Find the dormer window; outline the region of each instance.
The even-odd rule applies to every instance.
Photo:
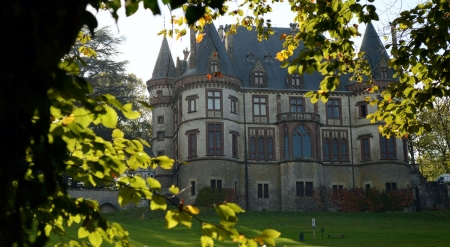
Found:
[[[251,78],[252,86],[255,87],[267,87],[267,80],[266,73],[259,59],[257,59],[255,66],[251,73]]]
[[[301,75],[297,73],[295,73],[288,76],[288,86],[291,88],[303,88],[303,83]]]
[[[219,65],[218,61],[211,61],[210,64],[210,72],[213,73],[219,71],[219,66],[217,65]]]
[[[383,68],[382,66],[379,70],[379,75],[380,79],[388,79],[389,75],[389,72],[388,67],[383,66]]]
[[[260,86],[264,85],[264,73],[262,72],[254,72],[254,78],[255,86]]]

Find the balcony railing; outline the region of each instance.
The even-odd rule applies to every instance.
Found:
[[[293,112],[289,112],[287,113],[282,113],[277,115],[277,122],[292,121],[311,121],[320,122],[320,115],[315,113],[303,113]]]

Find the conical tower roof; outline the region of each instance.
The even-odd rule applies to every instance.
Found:
[[[374,27],[372,23],[368,23],[365,31],[361,45],[360,51],[365,52],[367,60],[371,65],[372,70],[379,68],[383,62],[389,61],[389,56],[384,46],[381,41],[379,36]]]
[[[152,79],[170,78],[174,78],[176,77],[176,73],[175,66],[169,46],[166,37],[164,37],[161,46],[155,65],[152,75]]]

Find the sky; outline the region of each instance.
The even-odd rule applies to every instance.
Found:
[[[127,39],[118,49],[123,53],[117,57],[118,61],[128,60],[127,72],[135,74],[145,82],[151,78],[153,70],[159,51],[163,37],[156,35],[160,30],[171,27],[170,20],[170,15],[180,16],[181,12],[177,9],[171,13],[167,7],[161,7],[162,15],[153,15],[149,9],[145,10],[141,5],[137,12],[131,16],[126,17],[123,9],[119,9],[119,20],[117,24],[108,11],[99,11],[91,10],[97,18],[100,27],[109,26],[114,34],[119,36],[123,36]],[[376,0],[375,3],[380,16],[380,22],[374,23],[374,26],[381,36],[389,34],[383,29],[393,17],[401,9],[410,8],[417,4],[417,0]],[[271,19],[274,27],[288,27],[289,23],[293,22],[294,15],[290,10],[288,2],[273,4],[272,6],[274,12],[264,17]],[[177,57],[183,58],[182,50],[189,46],[189,33],[178,40],[168,38],[168,42],[175,62]],[[214,22],[216,26],[234,23],[236,17],[224,17]],[[233,3],[229,3],[229,10],[236,9],[238,5],[233,6]],[[360,34],[364,32],[365,25],[359,25]],[[354,40],[358,45],[359,40]]]

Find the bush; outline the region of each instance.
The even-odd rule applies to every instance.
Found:
[[[240,197],[236,192],[235,190],[227,188],[221,188],[220,190],[216,188],[214,189],[210,187],[203,187],[199,192],[196,200],[195,205],[199,207],[210,207],[214,205],[215,204],[220,204],[226,202],[231,202],[238,203],[240,198]]]
[[[354,189],[344,189],[336,191],[330,191],[331,202],[338,207],[340,211],[350,212],[367,211],[371,212],[392,211],[402,211],[413,202],[413,196],[410,189],[384,191],[382,192],[375,189],[372,189],[365,191],[359,188]]]

